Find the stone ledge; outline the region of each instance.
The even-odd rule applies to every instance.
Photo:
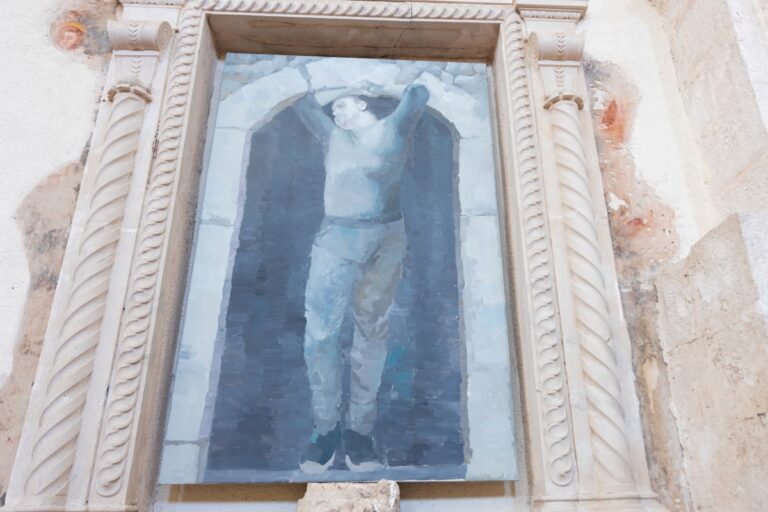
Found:
[[[307,487],[306,495],[298,503],[297,512],[400,512],[400,493],[397,483],[389,480],[382,480],[376,483],[310,483]]]

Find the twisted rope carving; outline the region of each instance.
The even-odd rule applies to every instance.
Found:
[[[260,13],[269,14],[310,15],[389,18],[449,19],[497,20],[502,18],[507,11],[498,7],[469,5],[442,5],[430,3],[414,3],[375,1],[350,1],[346,0],[331,2],[313,2],[298,0],[214,0],[202,8],[218,11]]]
[[[144,365],[153,302],[157,285],[158,272],[165,235],[172,190],[175,181],[182,126],[187,107],[188,95],[195,50],[202,13],[198,5],[197,9],[187,9],[183,13],[173,58],[170,85],[166,91],[159,133],[158,153],[151,172],[145,206],[140,225],[137,254],[130,274],[126,303],[116,350],[116,361],[107,402],[105,427],[97,454],[95,488],[100,495],[108,497],[116,494],[122,488],[131,438],[135,429],[134,418]]]
[[[31,468],[25,483],[25,492],[34,495],[60,495],[65,493],[74,459],[75,449],[93,365],[94,354],[99,338],[111,273],[135,160],[145,104],[143,99],[132,93],[119,93],[115,95],[95,172],[94,187],[85,221],[84,232],[77,251],[77,262],[72,273],[72,285],[68,293],[63,320],[57,332],[52,368],[45,387],[45,399],[31,456]]]
[[[421,19],[462,19],[485,20],[502,20],[509,11],[496,7],[431,3],[412,3],[412,10],[411,17]]]
[[[544,201],[537,155],[532,109],[524,51],[524,36],[522,23],[517,15],[511,15],[503,24],[506,58],[508,65],[508,80],[512,105],[518,171],[521,177],[522,206],[526,252],[531,279],[531,294],[532,298],[541,405],[542,406],[548,475],[555,484],[565,486],[573,480],[575,473],[575,462],[567,406],[564,367],[554,305],[555,295],[545,216]]]
[[[580,129],[578,105],[573,101],[559,101],[551,107],[552,124],[556,153],[556,162],[560,186],[573,297],[582,365],[586,390],[594,456],[600,482],[632,484],[634,479],[631,467],[629,445],[625,430],[625,421],[609,316],[607,293],[601,267],[602,258],[598,246],[598,237],[586,163]]]
[[[334,15],[356,17],[402,18],[410,16],[410,6],[404,3],[390,2],[358,2],[352,1],[330,2],[310,2],[298,0],[218,0],[210,8],[216,11],[239,12],[247,12],[269,14],[316,15],[330,16]]]

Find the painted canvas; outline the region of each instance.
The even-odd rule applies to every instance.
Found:
[[[517,477],[513,404],[514,375],[497,203],[496,172],[487,71],[485,64],[240,54],[228,54],[222,68],[207,148],[161,468],[160,483],[410,480],[511,480]]]

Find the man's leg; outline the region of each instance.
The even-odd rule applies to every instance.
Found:
[[[402,221],[390,229],[379,249],[362,268],[362,274],[355,291],[354,306],[355,325],[353,343],[350,356],[351,368],[350,402],[348,416],[348,428],[364,436],[370,436],[375,423],[377,405],[376,400],[388,351],[387,346],[389,331],[389,315],[401,275],[402,265],[406,242],[404,228]]]
[[[340,420],[341,382],[341,360],[339,352],[339,334],[346,310],[349,304],[351,288],[357,269],[356,263],[343,259],[324,247],[313,245],[309,275],[305,292],[305,314],[306,318],[304,354],[312,397],[311,397],[316,433],[325,434],[334,429]]]

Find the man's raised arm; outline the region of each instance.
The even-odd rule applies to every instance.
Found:
[[[405,90],[399,104],[395,110],[391,115],[394,121],[400,130],[404,132],[409,131],[415,127],[419,120],[425,108],[430,95],[426,87],[419,84],[410,84]]]
[[[327,116],[313,94],[308,94],[296,102],[293,106],[303,123],[314,137],[324,144],[326,144],[335,125],[333,121]]]

